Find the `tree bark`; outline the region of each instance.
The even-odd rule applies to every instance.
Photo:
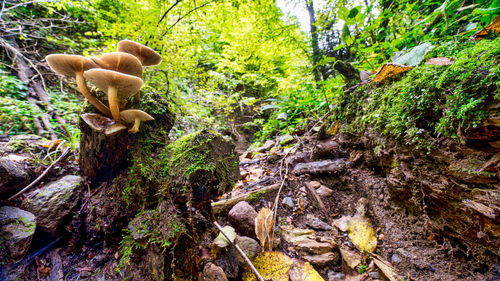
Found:
[[[306,6],[308,11],[310,22],[311,43],[313,52],[312,56],[313,70],[315,81],[321,81],[321,74],[318,65],[317,65],[321,59],[321,52],[319,46],[319,37],[317,31],[315,13],[314,7],[313,0],[305,0]]]

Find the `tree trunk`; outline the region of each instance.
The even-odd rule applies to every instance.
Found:
[[[313,73],[316,81],[321,81],[321,74],[318,65],[317,65],[321,59],[321,52],[319,46],[319,38],[317,32],[316,21],[314,7],[313,0],[306,0],[306,5],[309,15],[310,23],[311,43],[313,51],[312,57],[313,69]]]

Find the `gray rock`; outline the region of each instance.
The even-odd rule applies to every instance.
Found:
[[[249,237],[244,236],[240,236],[236,238],[236,243],[247,256],[250,260],[253,260],[258,254],[262,252],[262,248],[259,243],[255,240]],[[240,266],[245,266],[246,264],[244,260],[240,255],[236,253],[237,258]]]
[[[391,258],[391,262],[394,263],[400,263],[402,261],[400,257],[395,253],[394,253]]]
[[[401,256],[405,258],[410,258],[410,253],[404,249],[403,248],[399,248],[395,250],[397,251],[396,252]]]
[[[233,226],[242,234],[248,236],[255,237],[255,220],[257,213],[253,207],[246,201],[242,201],[233,206],[228,215],[232,226]]]
[[[262,146],[257,148],[255,151],[262,153],[267,151],[271,149],[275,144],[275,141],[273,140],[269,140],[265,142]]]
[[[293,136],[289,135],[285,135],[278,138],[278,140],[280,145],[283,146],[291,143],[295,140]]]
[[[324,173],[329,174],[333,174],[344,170],[347,166],[347,162],[341,158],[336,160],[327,160],[314,162],[304,163],[299,163],[295,165],[294,169],[294,173],[298,175],[309,173],[307,174],[322,174]]]
[[[340,257],[339,253],[337,252],[328,252],[318,255],[303,255],[302,258],[310,263],[314,265],[321,266],[319,267],[329,264],[335,263],[339,261]]]
[[[376,279],[380,279],[380,276],[378,272],[374,271],[370,272],[368,274],[371,278]]]
[[[334,249],[334,246],[330,243],[322,242],[318,242],[314,240],[310,239],[308,239],[299,241],[293,243],[293,245],[297,250],[305,252],[308,252],[315,255],[319,255],[330,252]]]
[[[293,202],[293,198],[289,197],[284,197],[282,201],[282,204],[291,209],[294,209],[295,205],[294,200]]]
[[[37,223],[40,229],[53,233],[57,233],[58,229],[63,221],[64,217],[74,208],[78,201],[77,199],[80,192],[79,188],[82,180],[81,176],[68,175],[56,181],[49,183],[42,188],[35,191],[33,196],[25,202],[27,209],[34,214],[35,214]]]
[[[4,206],[0,208],[0,260],[7,260],[9,259],[16,260],[26,255],[29,249],[36,226],[35,221],[35,216],[31,213],[14,207]]]
[[[341,281],[345,280],[345,276],[346,277],[344,273],[340,272],[328,271],[328,281]]]
[[[29,175],[24,169],[22,165],[11,160],[3,156],[0,160],[0,197],[6,197],[6,194],[11,193],[15,190],[24,186],[28,184],[29,180]]]
[[[330,225],[325,222],[324,222],[318,218],[317,218],[312,215],[309,214],[305,217],[307,218],[306,225],[316,230],[331,230],[332,228]]]
[[[207,281],[226,281],[228,280],[222,268],[212,263],[207,263],[204,268],[203,271],[203,279]]]

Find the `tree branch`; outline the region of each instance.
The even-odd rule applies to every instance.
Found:
[[[215,2],[215,0],[212,0],[192,9],[182,16],[165,31],[162,35],[163,36],[164,36],[179,22],[184,18],[193,12],[213,2]]]

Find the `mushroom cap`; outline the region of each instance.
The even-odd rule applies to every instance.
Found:
[[[147,113],[143,111],[135,109],[129,109],[120,112],[120,118],[126,123],[133,123],[137,117],[140,121],[145,121],[154,120],[154,118]]]
[[[53,54],[46,57],[47,62],[51,68],[54,72],[68,76],[74,77],[77,72],[83,72],[90,69],[100,67],[90,59],[83,56],[78,55],[58,54]]]
[[[114,122],[113,120],[109,118],[96,113],[86,113],[81,115],[82,120],[91,127],[94,131],[101,132],[105,130],[111,126]]]
[[[142,66],[152,66],[160,64],[162,60],[162,58],[157,52],[150,48],[146,46],[136,42],[129,40],[123,40],[118,43],[117,48],[119,52],[124,52],[129,53],[139,58],[142,62]]]
[[[113,136],[118,134],[123,131],[127,129],[128,128],[124,125],[119,123],[115,123],[105,130],[104,134],[107,136]]]
[[[123,52],[110,52],[112,53],[107,53],[101,56],[101,58],[92,58],[93,61],[102,68],[112,70],[142,78],[142,65],[138,58],[131,54]]]
[[[143,84],[143,80],[135,76],[130,75],[111,70],[99,69],[91,69],[84,72],[84,77],[96,86],[107,94],[108,92],[108,87],[112,86],[117,88],[117,94],[119,99],[126,99],[132,96],[138,92]]]

